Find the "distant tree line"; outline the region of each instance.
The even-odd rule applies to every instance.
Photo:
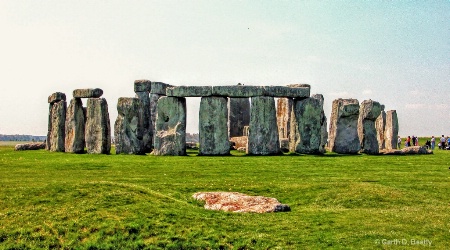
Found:
[[[0,134],[0,141],[27,141],[42,142],[46,140],[46,136],[42,136],[24,135],[17,135],[19,134],[13,135],[8,135]]]

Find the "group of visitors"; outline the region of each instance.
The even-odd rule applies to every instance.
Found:
[[[450,136],[445,137],[443,134],[442,136],[438,141],[438,148],[443,150],[445,149],[450,150]],[[405,140],[405,147],[415,146],[419,146],[419,142],[418,137],[413,135],[414,136],[408,136]],[[426,140],[425,146],[429,149],[434,150],[436,145],[436,138],[432,135],[431,140]],[[398,140],[397,145],[398,143],[398,148],[400,148],[402,140],[401,140],[400,136],[398,136]]]
[[[420,145],[419,144],[419,142],[418,137],[413,135],[414,136],[408,136],[405,140],[405,147],[416,146]]]

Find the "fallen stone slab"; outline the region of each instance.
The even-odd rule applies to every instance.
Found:
[[[212,89],[212,95],[215,96],[236,97],[252,97],[263,96],[265,95],[265,91],[264,87],[260,86],[235,85],[233,86],[213,86]]]
[[[193,195],[193,199],[200,200],[207,202],[206,203],[203,208],[210,210],[218,210],[236,212],[249,212],[258,213],[281,212],[285,212],[290,211],[290,207],[285,204],[281,204],[277,199],[268,197],[260,196],[251,196],[244,194],[236,192],[198,192]]]
[[[140,79],[142,80],[135,80],[134,83],[134,91],[137,92],[150,92],[151,88],[151,81],[144,79]]]
[[[310,96],[310,87],[303,87],[305,86],[299,87],[295,87],[275,86],[264,86],[266,96],[278,97],[299,98],[306,98]]]
[[[402,155],[406,154],[401,150],[391,149],[382,149],[384,150],[380,150],[380,154],[387,155]]]
[[[176,87],[167,87],[166,90],[166,94],[167,96],[178,97],[204,97],[211,96],[212,94],[212,87],[210,86],[178,86]]]
[[[98,88],[93,88],[95,89],[75,89],[73,92],[73,97],[76,98],[98,98],[102,96],[103,94],[103,90]]]
[[[16,145],[14,150],[16,151],[29,150],[34,150],[45,149],[46,145],[46,143],[44,142],[40,142],[38,143],[34,143],[18,144]]]
[[[48,103],[52,104],[56,102],[62,101],[66,101],[66,97],[65,93],[60,92],[56,92],[52,94],[48,97]]]
[[[422,146],[410,146],[412,147],[407,147],[402,149],[401,151],[405,154],[433,154],[433,152],[432,150],[428,150],[426,147]]]

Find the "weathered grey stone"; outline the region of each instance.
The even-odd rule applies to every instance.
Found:
[[[277,125],[275,102],[273,97],[261,96],[263,97],[252,97],[251,102],[251,115],[250,120],[247,153],[253,155],[265,155],[280,154],[280,146]]]
[[[228,105],[228,128],[229,132],[228,133],[230,138],[235,137],[243,136],[244,127],[249,125],[250,121],[250,103],[249,98],[229,98]]]
[[[289,138],[282,138],[278,139],[280,140],[280,149],[281,151],[287,153],[285,152],[289,152]]]
[[[385,106],[383,105],[381,105],[381,112],[380,114],[375,121],[375,126],[377,134],[377,138],[378,142],[379,150],[385,149],[385,133],[386,117],[386,113],[384,110]]]
[[[228,117],[227,98],[223,97],[202,97],[200,102],[199,121],[199,136],[200,142],[199,155],[229,155],[230,151],[230,145],[228,139],[228,128],[227,123]]]
[[[151,125],[150,125],[152,136],[152,147],[154,143],[153,141],[154,139],[156,120],[157,114],[157,103],[160,97],[162,97],[161,95],[157,94],[150,94],[150,111]]]
[[[33,143],[19,144],[15,145],[15,146],[14,150],[16,151],[33,150],[45,149],[46,147],[46,143],[42,142],[37,142],[39,143]]]
[[[74,153],[84,153],[85,143],[85,113],[81,99],[77,98],[73,98],[70,102],[66,115],[65,130],[66,133],[65,138],[65,152]]]
[[[328,145],[330,150],[333,152],[345,154],[355,154],[359,152],[361,148],[361,145],[359,141],[357,126],[358,125],[359,109],[359,104],[358,100],[354,99],[335,99],[332,104],[332,112],[330,120],[329,137],[329,141]]]
[[[52,103],[50,104],[49,123],[49,130],[47,136],[47,147],[46,147],[49,151],[58,152],[65,152],[65,125],[67,105],[66,101],[62,100],[61,101]]]
[[[66,97],[65,93],[60,92],[56,92],[52,94],[48,97],[48,103],[52,104],[56,102],[62,101],[66,101]]]
[[[118,115],[115,124],[114,130],[116,145],[116,154],[145,154],[145,151],[143,139],[143,133],[144,129],[142,123],[143,125],[142,102],[137,98],[126,98],[120,97],[117,105]]]
[[[87,153],[92,154],[109,154],[111,147],[111,132],[109,115],[107,101],[103,98],[89,98],[87,102],[86,113],[85,138],[86,145],[87,149]]]
[[[239,85],[236,85],[232,86],[213,86],[212,89],[212,95],[215,96],[236,97],[242,98],[245,97],[250,97],[263,96],[265,95],[265,91],[264,87],[260,86],[253,86]]]
[[[98,88],[94,88],[96,89],[75,89],[73,92],[73,97],[76,98],[98,98],[102,96],[103,94],[103,90]]]
[[[160,97],[157,103],[157,114],[154,139],[154,155],[186,155],[186,98],[168,97]]]
[[[303,87],[305,86],[299,87],[295,87],[275,86],[264,86],[265,94],[267,96],[278,97],[299,98],[305,98],[310,96],[310,87]]]
[[[171,87],[173,86],[165,83],[159,82],[151,82],[151,86],[150,93],[152,94],[156,94],[165,96],[166,94],[166,89],[167,87]]]
[[[326,151],[326,147],[328,140],[327,122],[327,118],[323,109],[324,102],[324,98],[322,94],[315,94],[310,97],[316,99],[320,102],[320,105],[322,108],[320,119],[321,120],[320,125],[321,123],[321,135],[320,133],[321,140],[319,150],[320,153],[325,153]]]
[[[193,194],[193,199],[205,201],[204,209],[217,210],[237,212],[253,212],[257,213],[280,212],[286,212],[290,211],[290,207],[285,204],[281,204],[277,199],[268,197],[258,196],[249,196],[241,193],[233,192],[201,192]]]
[[[323,97],[322,100],[310,97],[305,99],[298,99],[294,100],[293,119],[292,126],[297,126],[295,130],[296,134],[290,137],[290,151],[303,154],[316,154],[321,153],[321,131],[322,121],[321,116],[323,109]]]
[[[368,154],[379,154],[379,148],[377,136],[377,131],[375,127],[375,122],[377,118],[381,112],[381,106],[378,102],[370,100],[364,100],[360,106],[358,122],[358,135],[361,145],[361,152]]]
[[[150,92],[151,90],[151,81],[144,79],[140,79],[142,80],[135,80],[134,83],[134,92]]]
[[[176,87],[168,87],[166,90],[166,94],[167,96],[180,97],[204,97],[211,96],[212,94],[212,87],[210,86],[178,86]]]
[[[433,154],[433,151],[431,150],[427,150],[427,148],[423,146],[412,146],[410,147],[406,147],[400,150],[404,153],[402,154]]]
[[[385,143],[386,149],[397,149],[397,144],[399,127],[397,114],[396,110],[390,110],[386,112],[386,116],[385,137]]]
[[[154,132],[151,116],[151,102],[149,94],[149,92],[136,92],[136,96],[140,101],[141,103],[140,110],[142,114],[142,131],[143,135],[142,141],[144,146],[144,150],[146,153],[150,153],[152,148],[153,130]]]
[[[277,101],[277,123],[278,131],[280,139],[283,138],[289,138],[290,132],[291,114],[293,107],[293,99],[289,98],[279,98]]]

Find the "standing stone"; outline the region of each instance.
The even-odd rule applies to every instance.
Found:
[[[303,154],[316,154],[320,153],[321,141],[321,131],[322,121],[321,116],[323,108],[323,99],[309,97],[305,99],[294,100],[294,105],[292,125],[297,127],[293,130],[297,133],[293,136],[291,136],[290,147],[290,151]]]
[[[228,132],[227,119],[228,113],[227,102],[227,98],[223,97],[202,97],[200,102],[199,121],[199,138],[200,142],[199,155],[230,155],[230,145],[228,139]]]
[[[290,130],[290,122],[291,114],[293,107],[293,99],[289,98],[278,98],[277,103],[277,123],[279,136],[281,141],[282,139],[289,138]]]
[[[327,122],[327,118],[323,109],[324,103],[324,99],[323,95],[319,94],[315,94],[310,97],[317,99],[320,103],[320,105],[322,108],[320,119],[321,120],[320,125],[321,123],[321,131],[320,136],[321,140],[319,150],[320,153],[325,153],[326,151],[326,147],[328,139]]]
[[[280,154],[280,146],[277,125],[275,102],[273,97],[252,97],[251,101],[252,103],[251,107],[249,131],[247,151],[248,154],[257,155],[265,155]]]
[[[116,154],[145,154],[145,150],[144,146],[143,135],[144,127],[142,126],[143,122],[142,103],[139,98],[119,98],[117,106],[118,114],[115,124],[114,131],[116,143]]]
[[[85,114],[81,98],[73,98],[70,102],[69,106],[67,110],[65,128],[66,135],[65,136],[65,152],[76,153],[84,153],[85,143]]]
[[[87,150],[88,154],[109,154],[111,147],[111,132],[107,101],[103,98],[89,98],[87,102],[86,113],[85,138]]]
[[[359,152],[361,148],[358,135],[358,128],[359,104],[358,100],[354,99],[335,99],[332,104],[332,112],[330,120],[329,137],[329,149],[333,152],[345,154],[355,154]]]
[[[381,150],[385,149],[385,134],[386,116],[386,112],[384,111],[385,107],[384,105],[381,105],[381,112],[379,116],[377,118],[375,122],[375,126],[377,134],[377,138],[379,147],[379,150]]]
[[[150,93],[150,128],[152,135],[152,147],[154,143],[153,141],[155,132],[156,119],[157,115],[157,103],[159,99],[159,98],[163,95]]]
[[[386,149],[397,149],[397,144],[399,127],[397,114],[395,110],[388,110],[386,114],[386,120],[385,135],[386,139],[385,143]]]
[[[358,125],[358,134],[361,145],[362,152],[369,154],[379,154],[379,148],[377,136],[377,131],[375,127],[375,122],[377,118],[381,112],[381,106],[378,102],[370,100],[366,100],[361,103],[359,112]]]
[[[146,153],[150,153],[152,149],[152,144],[153,132],[154,130],[152,124],[151,114],[151,110],[150,105],[151,105],[150,96],[151,82],[148,80],[135,80],[134,83],[134,89],[136,96],[141,102],[141,108],[140,112],[142,113],[142,117],[143,135],[142,139],[144,144],[144,149]]]
[[[186,155],[186,98],[168,97],[164,96],[159,99],[157,103],[157,113],[154,140],[154,155]]]
[[[244,127],[249,125],[250,121],[250,103],[249,98],[229,98],[228,107],[228,121],[229,137],[236,137],[243,136],[243,131]]]
[[[50,104],[49,121],[49,130],[47,136],[47,144],[46,148],[50,151],[57,152],[65,152],[65,126],[66,116],[67,104],[65,100],[60,100]]]

